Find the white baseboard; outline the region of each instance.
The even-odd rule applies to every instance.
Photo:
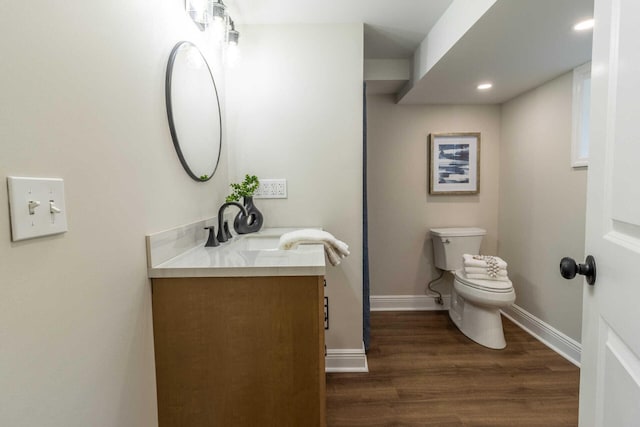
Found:
[[[371,311],[427,311],[448,310],[450,306],[450,295],[443,295],[443,299],[444,305],[442,306],[436,303],[434,296],[422,295],[372,295],[370,298],[370,307]]]
[[[501,310],[504,315],[534,337],[563,357],[578,367],[580,367],[581,353],[581,344],[564,334],[525,310],[516,305],[506,308],[508,309]]]
[[[350,372],[369,372],[364,345],[359,349],[327,349],[325,360],[325,372],[339,372],[343,373]]]

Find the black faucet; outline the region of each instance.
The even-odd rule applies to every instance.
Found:
[[[232,237],[230,231],[229,233],[228,224],[225,228],[223,217],[224,211],[228,206],[233,205],[239,208],[245,216],[247,216],[247,212],[244,206],[237,202],[233,201],[224,203],[220,208],[218,214],[218,231],[217,240],[222,243],[228,241]]]

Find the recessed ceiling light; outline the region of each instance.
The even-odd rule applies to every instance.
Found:
[[[479,90],[487,90],[493,87],[492,83],[482,83],[477,86],[478,91]]]
[[[588,19],[578,23],[573,27],[575,31],[583,31],[591,29],[594,27],[594,19]]]

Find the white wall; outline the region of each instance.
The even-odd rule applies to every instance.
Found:
[[[433,266],[433,251],[429,229],[437,227],[474,226],[485,228],[488,234],[483,240],[482,253],[495,255],[497,251],[498,225],[498,193],[500,130],[500,106],[428,106],[395,104],[393,95],[367,96],[369,241],[371,295],[423,295],[428,281],[438,277],[439,273]],[[428,194],[428,176],[427,139],[429,134],[440,132],[481,132],[481,186],[479,195],[453,196]],[[447,285],[440,285],[439,289],[449,293]]]
[[[586,169],[571,169],[572,73],[568,73],[502,105],[502,116],[500,166],[499,255],[509,261],[509,274],[517,294],[516,304],[538,318],[579,342],[581,337],[582,301],[582,280],[565,281],[560,275],[558,267],[560,259],[566,255],[583,261],[586,193]]]
[[[359,349],[362,345],[362,128],[363,24],[309,25],[246,26],[242,28],[242,56],[238,66],[229,73],[229,134],[232,141],[230,167],[232,180],[239,181],[247,172],[262,178],[286,178],[288,182],[288,199],[256,200],[257,206],[264,212],[265,226],[321,226],[350,245],[351,255],[337,267],[327,266],[327,294],[330,299],[330,329],[326,335],[328,349]]]
[[[206,184],[193,182],[182,169],[172,144],[167,123],[164,98],[165,67],[171,49],[178,40],[188,39],[201,43],[205,40],[185,16],[183,0],[152,3],[139,0],[88,1],[72,0],[64,2],[4,2],[0,16],[0,94],[0,180],[9,175],[65,178],[69,233],[11,244],[6,184],[0,185],[0,396],[0,424],[4,426],[150,426],[157,425],[150,286],[146,276],[145,234],[213,216],[228,189],[227,163],[224,159],[216,176]],[[218,66],[216,73],[220,89],[225,86]]]

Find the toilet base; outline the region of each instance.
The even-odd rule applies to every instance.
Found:
[[[451,298],[451,307],[449,310],[449,317],[462,333],[475,342],[491,349],[503,349],[507,346],[504,336],[500,311],[500,307],[481,306],[466,300],[458,295],[454,288]]]

